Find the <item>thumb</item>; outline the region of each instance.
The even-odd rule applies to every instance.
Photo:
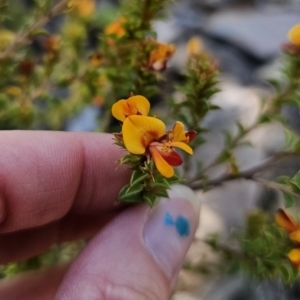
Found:
[[[152,209],[143,204],[127,209],[105,227],[88,245],[72,265],[60,287],[55,300],[97,300],[101,299],[112,300],[164,300],[169,299],[171,291],[184,259],[186,253],[192,241],[198,224],[199,212],[199,202],[195,195],[189,188],[176,184],[169,193],[169,199],[160,200],[157,206]]]

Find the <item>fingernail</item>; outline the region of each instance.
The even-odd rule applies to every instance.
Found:
[[[176,276],[180,269],[187,251],[192,243],[198,223],[200,210],[200,202],[192,190],[185,186],[181,185],[174,185],[169,192],[169,199],[164,198],[159,200],[157,206],[153,208],[145,224],[143,231],[143,237],[145,245],[148,250],[153,256],[168,277],[172,279]]]

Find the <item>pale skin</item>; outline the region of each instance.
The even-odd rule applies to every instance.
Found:
[[[160,266],[145,248],[141,235],[141,229],[150,208],[144,204],[127,207],[116,204],[118,192],[129,181],[130,171],[124,167],[117,168],[116,162],[125,152],[114,145],[112,135],[89,133],[81,133],[14,131],[1,131],[0,136],[0,264],[27,259],[42,252],[54,244],[84,238],[93,238],[85,250],[71,265],[54,267],[50,269],[18,276],[11,280],[0,280],[0,299],[44,300],[53,299],[92,300],[96,299],[115,300],[148,300],[169,299],[174,281]]]

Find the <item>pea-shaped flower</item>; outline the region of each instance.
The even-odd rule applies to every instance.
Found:
[[[158,170],[163,176],[169,178],[173,176],[174,174],[173,166],[178,166],[182,164],[182,159],[178,153],[176,152],[174,148],[179,148],[190,154],[194,154],[192,149],[188,144],[191,135],[184,131],[183,123],[177,122],[171,131],[167,133],[165,124],[157,118],[144,116],[129,116],[124,122],[122,129],[124,144],[127,150],[132,154],[141,155],[145,154],[150,160],[152,157]]]

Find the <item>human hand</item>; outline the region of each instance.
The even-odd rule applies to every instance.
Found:
[[[194,195],[189,189],[183,186],[174,186],[170,192],[171,201],[167,200],[161,201],[153,210],[145,204],[127,207],[115,205],[119,190],[129,181],[130,171],[120,166],[116,171],[116,162],[123,154],[121,150],[113,145],[112,136],[106,134],[50,132],[2,131],[0,137],[0,264],[27,259],[42,252],[55,243],[93,237],[86,247],[70,266],[56,267],[47,270],[29,273],[0,281],[0,300],[46,300],[50,299],[91,300],[97,299],[118,300],[162,300],[169,299],[173,286],[187,250],[191,243],[198,223],[199,207]]]

